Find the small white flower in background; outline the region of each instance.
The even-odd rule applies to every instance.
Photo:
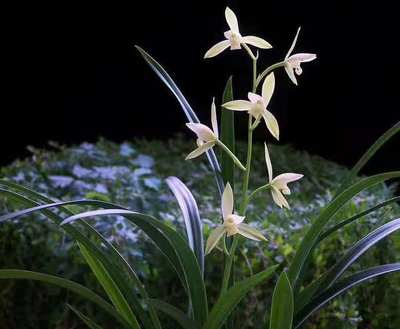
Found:
[[[222,105],[226,109],[237,111],[246,111],[258,121],[262,116],[264,120],[268,129],[275,138],[279,141],[279,126],[275,116],[266,109],[272,97],[274,91],[275,83],[275,78],[273,73],[270,73],[265,79],[262,88],[262,96],[249,92],[248,95],[249,101],[245,100],[236,100],[228,102]]]
[[[216,56],[229,47],[231,50],[240,49],[242,44],[246,44],[254,46],[263,49],[268,49],[272,47],[268,42],[261,38],[254,36],[246,36],[242,37],[239,31],[237,16],[233,12],[228,6],[225,11],[225,17],[227,22],[230,29],[223,34],[227,40],[222,41],[218,43],[209,49],[205,54],[204,58],[210,58]]]
[[[211,114],[212,130],[204,124],[198,123],[186,123],[187,127],[193,131],[197,136],[197,143],[198,147],[186,157],[186,160],[195,158],[199,156],[214,146],[218,140],[219,137],[216,110],[214,99],[211,106]]]
[[[301,174],[291,173],[287,173],[279,175],[274,178],[273,177],[272,165],[271,162],[268,149],[265,142],[265,158],[267,166],[268,171],[269,183],[271,190],[272,197],[274,201],[280,208],[285,207],[289,209],[289,205],[283,194],[290,195],[290,190],[287,184],[298,180],[304,176]]]
[[[223,220],[223,224],[214,229],[211,233],[207,241],[206,246],[206,254],[208,254],[215,248],[222,237],[223,237],[225,233],[228,237],[237,234],[239,234],[247,238],[257,241],[266,240],[266,239],[260,232],[248,225],[243,222],[245,218],[244,216],[235,215],[233,212],[234,205],[234,201],[233,190],[228,182],[222,195],[221,204]]]
[[[298,36],[301,28],[299,27],[297,31],[296,35],[288,52],[285,58],[285,69],[289,77],[294,84],[297,85],[297,80],[295,74],[300,75],[302,74],[302,69],[300,65],[300,63],[313,61],[317,56],[316,54],[306,53],[299,53],[292,55],[290,54],[292,53],[297,42]]]

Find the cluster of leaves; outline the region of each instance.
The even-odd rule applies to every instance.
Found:
[[[177,172],[194,193],[206,226],[206,235],[215,222],[219,203],[213,184],[213,175],[204,163],[182,162],[182,154],[186,154],[191,145],[178,138],[168,142],[152,142],[140,141],[133,145],[129,143],[118,145],[102,140],[97,145],[87,144],[67,149],[61,148],[56,152],[44,152],[34,149],[34,157],[29,161],[16,162],[11,166],[2,169],[2,175],[13,179],[21,184],[33,187],[38,191],[65,200],[79,199],[83,197],[113,202],[169,220],[171,224],[179,226],[181,221],[180,212],[163,179]],[[254,220],[271,239],[271,243],[261,246],[251,242],[247,243],[236,265],[237,276],[242,277],[276,263],[285,263],[290,260],[301,237],[300,232],[316,214],[318,210],[329,202],[341,179],[347,175],[347,170],[320,158],[296,151],[286,146],[274,146],[276,170],[284,172],[289,164],[292,169],[305,174],[301,194],[294,190],[291,200],[292,211],[279,211],[261,195],[253,199],[247,216],[258,216]],[[62,235],[58,227],[41,220],[35,215],[33,220],[24,218],[19,225],[2,223],[0,228],[2,237],[7,239],[0,239],[2,254],[0,268],[23,268],[52,273],[62,273],[64,277],[86,282],[86,286],[99,287],[87,268],[82,266],[82,260],[68,237]],[[358,324],[363,327],[385,323],[388,328],[397,328],[399,324],[398,313],[399,278],[395,276],[357,290],[337,300],[317,317],[318,328],[351,328]],[[148,285],[150,296],[156,296],[175,305],[184,305],[184,292],[164,261],[141,233],[121,220],[113,221],[102,220],[96,223],[96,228],[111,241],[116,242],[126,256]],[[37,283],[2,281],[0,322],[13,329],[17,323],[29,329],[35,323],[41,328],[50,325],[74,323],[73,319],[63,305],[67,298],[72,299],[58,289],[43,290]],[[341,233],[322,244],[322,252],[314,255],[314,267],[311,272],[322,273],[333,264],[337,254],[342,253],[349,247],[348,242],[371,231],[384,218],[392,218],[400,213],[398,206],[392,204],[361,219],[358,223],[345,228]],[[257,327],[253,321],[261,316],[272,293],[273,285],[268,285],[249,294],[242,310],[243,314],[252,316],[238,316],[238,320],[246,327]],[[392,191],[384,185],[379,185],[369,192],[363,192],[338,214],[338,218],[344,219],[392,197]],[[394,236],[371,251],[354,266],[354,270],[378,264],[399,261],[400,239]],[[207,288],[213,304],[219,289],[211,282],[220,282],[219,272],[212,264],[221,264],[218,252],[206,266]],[[254,183],[260,185],[265,177],[265,166],[262,159],[254,159]],[[89,305],[85,305],[85,314],[94,314]],[[156,162],[152,159],[166,157],[170,160]],[[49,302],[53,305],[60,305],[50,311],[47,306]],[[238,153],[244,152],[244,145],[238,144]],[[34,313],[29,298],[35,298]],[[94,317],[106,323],[97,313]],[[255,154],[263,154],[256,146]],[[20,302],[22,295],[28,303]],[[10,204],[2,202],[2,207]],[[376,317],[377,311],[382,316]]]

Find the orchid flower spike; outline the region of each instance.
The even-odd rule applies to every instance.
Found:
[[[211,107],[211,114],[212,130],[204,124],[198,123],[187,123],[186,126],[194,132],[197,136],[197,143],[198,147],[187,156],[186,160],[192,159],[199,156],[205,152],[213,147],[217,142],[219,138],[217,118],[216,112],[216,108],[214,98]]]
[[[234,12],[227,6],[225,12],[225,17],[227,22],[230,29],[223,34],[227,40],[222,41],[218,43],[209,49],[204,56],[204,58],[210,58],[216,56],[222,52],[230,46],[230,50],[241,49],[241,44],[246,44],[254,46],[263,49],[267,49],[272,48],[271,44],[261,38],[254,36],[246,36],[242,37],[239,31],[238,22],[237,18]]]
[[[223,104],[222,106],[227,109],[237,111],[246,111],[258,121],[263,118],[265,122],[268,129],[275,138],[279,141],[279,126],[275,116],[266,109],[272,97],[274,90],[275,84],[275,80],[274,73],[270,73],[265,79],[262,88],[262,94],[261,96],[251,92],[248,93],[248,97],[249,101],[245,100],[237,100],[228,102]]]
[[[301,75],[302,71],[300,64],[304,62],[308,62],[312,61],[317,58],[317,54],[305,53],[299,53],[291,55],[297,42],[298,37],[301,28],[299,27],[297,31],[296,35],[288,52],[286,56],[285,57],[285,64],[284,66],[287,73],[292,82],[296,85],[297,85],[297,80],[295,74],[296,73],[297,75]]]
[[[207,255],[215,248],[222,237],[226,234],[227,237],[239,234],[245,237],[256,241],[267,240],[260,232],[248,225],[243,222],[245,218],[244,216],[235,215],[233,212],[234,205],[234,201],[233,190],[228,182],[223,193],[221,201],[222,207],[223,224],[214,229],[211,233],[208,239],[206,245],[206,249],[205,251]]]
[[[301,174],[291,173],[287,173],[281,174],[273,178],[272,166],[267,145],[265,142],[265,157],[268,173],[269,180],[269,184],[271,188],[272,197],[275,203],[281,208],[285,207],[289,209],[289,205],[283,194],[290,195],[290,190],[287,184],[298,180],[304,176]]]

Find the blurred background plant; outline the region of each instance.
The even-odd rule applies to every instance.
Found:
[[[219,197],[215,194],[213,174],[203,160],[183,162],[183,154],[187,154],[194,146],[178,136],[166,142],[141,140],[116,144],[102,139],[96,144],[85,143],[69,149],[51,142],[54,151],[46,151],[30,148],[33,157],[0,169],[1,175],[44,194],[64,200],[87,198],[115,202],[131,209],[150,214],[179,226],[182,221],[180,211],[164,180],[168,176],[177,174],[192,191],[198,203],[207,235],[214,219],[219,217]],[[345,168],[308,153],[293,150],[290,146],[271,146],[276,172],[294,171],[303,173],[305,177],[301,185],[301,194],[294,188],[289,211],[280,210],[268,200],[269,196],[262,194],[253,199],[248,212],[248,218],[270,237],[270,243],[263,245],[247,242],[236,267],[237,275],[245,276],[274,264],[289,261],[301,238],[301,230],[319,210],[331,200],[334,192],[348,172]],[[18,268],[58,274],[102,291],[71,240],[57,227],[36,215],[0,225],[0,268]],[[71,301],[92,318],[108,327],[112,325],[88,303],[83,304],[79,299],[60,289],[43,285],[38,282],[5,280],[0,282],[0,328],[85,328],[64,304]],[[355,328],[381,328],[396,329],[400,327],[400,276],[393,275],[352,291],[337,299],[307,323],[306,328],[340,329]],[[175,275],[169,268],[165,260],[140,231],[119,219],[110,221],[96,221],[95,227],[109,239],[117,244],[137,270],[149,289],[149,294],[179,306],[184,304],[184,293]],[[314,267],[309,270],[320,275],[333,264],[337,256],[347,249],[349,242],[365,235],[384,220],[400,215],[400,207],[394,203],[358,220],[324,242],[314,256]],[[262,317],[275,284],[271,281],[260,289],[252,291],[241,304],[237,318],[243,327],[256,328],[258,324],[253,320]],[[375,265],[400,261],[400,238],[398,234],[379,243],[378,247],[372,249],[353,266],[354,270]],[[361,193],[337,215],[338,219],[346,219],[359,212],[392,197],[394,189],[382,184],[369,191]],[[222,254],[212,253],[213,259],[206,264],[206,282],[211,302],[215,301],[220,287],[209,284],[219,280],[221,270],[210,264],[222,264]],[[263,157],[254,159],[254,185],[265,184],[266,171]],[[0,204],[2,213],[11,211],[9,202],[3,199]],[[244,158],[244,144],[238,143],[239,157]],[[255,145],[255,154],[263,154],[262,147]],[[168,318],[163,319],[163,323],[168,323]]]

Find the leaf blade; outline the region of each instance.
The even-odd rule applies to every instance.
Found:
[[[275,287],[273,294],[271,308],[270,329],[291,329],[292,327],[294,307],[294,302],[293,291],[286,273],[282,272]]]

